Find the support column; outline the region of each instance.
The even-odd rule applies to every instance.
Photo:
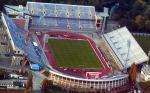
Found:
[[[87,80],[86,83],[86,87],[84,88],[87,88]]]
[[[70,88],[71,79],[69,81],[69,86]]]
[[[97,82],[94,82],[94,84],[93,88],[96,88],[96,84],[95,83]]]
[[[124,79],[122,79],[121,83],[122,81],[122,85],[125,85],[123,83]]]
[[[90,89],[91,87],[91,81],[90,83]]]
[[[116,79],[115,81],[115,89],[116,87]]]
[[[118,88],[120,85],[120,80],[118,80]]]
[[[103,82],[102,80],[101,89],[103,89]]]
[[[80,88],[83,88],[84,84],[82,80],[82,87]]]
[[[67,88],[67,77],[65,80],[65,85]]]
[[[101,82],[98,82],[98,90],[100,87],[99,83]]]
[[[106,90],[107,86],[105,85],[107,85],[105,81],[104,83],[104,87]]]

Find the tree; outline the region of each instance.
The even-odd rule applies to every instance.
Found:
[[[52,82],[50,81],[46,78],[44,79],[43,79],[42,83],[41,81],[42,88],[41,88],[43,93],[47,93],[48,91],[52,86]]]
[[[137,25],[139,30],[144,28],[146,18],[144,16],[140,15],[139,15],[135,17],[135,22]]]
[[[145,11],[144,14],[147,18],[150,18],[150,4]]]
[[[29,89],[25,89],[24,93],[32,93],[32,88],[30,87]]]
[[[32,93],[32,89],[33,87],[32,82],[33,76],[31,71],[29,72],[28,73],[28,79],[26,85],[26,87],[24,93]]]
[[[133,63],[130,68],[129,71],[129,80],[131,84],[134,84],[136,80],[137,74],[137,68],[135,63]]]
[[[150,20],[146,20],[145,23],[145,31],[149,33],[150,33]]]
[[[132,8],[135,10],[145,10],[147,7],[147,3],[145,1],[141,0],[136,0],[138,1],[134,1],[136,2],[134,3]]]

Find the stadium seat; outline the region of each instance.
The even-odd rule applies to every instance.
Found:
[[[95,21],[90,19],[95,19],[95,8],[92,6],[87,6],[73,5],[61,4],[43,3],[33,3],[29,2],[28,4],[27,2],[27,6],[30,12],[33,16],[33,22],[32,24],[35,26],[42,27],[42,26],[47,27],[57,27],[69,29],[74,31],[77,30],[77,31],[80,30],[96,30]],[[40,17],[38,18],[34,18],[35,17]],[[68,19],[66,20],[63,19]],[[69,20],[70,21],[66,21],[68,20]],[[79,22],[80,19],[80,24]],[[42,15],[42,19],[41,17]],[[58,20],[60,21],[57,21]]]
[[[59,19],[58,22],[58,26],[62,28],[67,28],[67,19]]]
[[[78,7],[76,6],[69,6],[68,9],[70,16],[69,14],[69,18],[78,18]]]
[[[58,16],[56,17],[61,17],[66,18],[67,17],[66,14],[67,9],[68,10],[67,6],[63,5],[56,5],[56,9],[58,13]]]
[[[55,17],[56,16],[55,11],[55,9],[56,5],[52,4],[45,4],[46,14],[45,16],[50,17]]]
[[[71,20],[68,20],[71,28],[73,29],[71,30],[79,30],[79,20],[73,19],[69,19]]]
[[[53,18],[45,18],[46,21],[47,19],[47,25],[50,27],[57,27],[58,25],[58,24],[57,20],[59,19]]]
[[[21,29],[16,26],[12,19],[11,20],[8,16],[4,16],[7,23],[6,23],[8,26],[8,28],[10,32],[15,45],[19,48],[22,48],[20,49],[24,50],[24,46],[25,46],[24,42],[24,38],[26,38],[22,35],[26,33]]]

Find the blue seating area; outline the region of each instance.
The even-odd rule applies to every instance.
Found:
[[[78,14],[78,10],[79,11],[77,6],[69,6],[68,10],[69,14],[69,18],[79,18]]]
[[[58,26],[62,28],[66,27],[65,28],[67,27],[67,19],[58,19],[60,20],[56,22],[58,22]]]
[[[29,41],[31,40],[28,41],[27,47],[24,42],[25,38],[25,30],[18,28],[15,24],[12,19],[5,15],[4,16],[4,17],[6,21],[6,23],[8,27],[10,33],[12,37],[14,43],[16,47],[17,47],[26,52],[28,55],[27,55],[29,60],[34,62],[38,62],[41,60],[41,56],[40,53],[41,55],[40,51],[41,52],[39,48],[35,48],[32,43],[33,40]]]
[[[96,28],[95,21],[93,20],[94,21],[88,20],[81,20],[73,19],[59,18],[49,18],[45,17],[47,18],[43,17],[33,17],[32,20],[32,24],[33,26],[42,27],[57,27],[65,29],[69,28],[68,27],[69,25],[71,29],[74,30],[83,30],[87,31],[85,30],[90,29],[93,30],[91,29],[95,30]]]
[[[95,17],[95,10],[94,6],[86,6],[76,5],[60,4],[47,3],[31,2],[27,2],[27,7],[29,11],[32,14],[30,15],[37,16],[53,17],[71,18],[88,19],[94,19]]]
[[[70,21],[69,19],[69,24],[71,28],[71,29],[75,30],[79,30],[79,20],[74,20],[76,19],[73,20],[72,18]]]
[[[49,16],[48,17],[52,16],[52,17],[56,16],[55,9],[56,5],[52,4],[51,5],[47,4],[42,5],[44,6],[46,14],[45,12],[45,16]]]
[[[16,26],[12,19],[5,15],[4,16],[4,17],[6,21],[6,23],[10,32],[11,35],[14,43],[17,47],[23,50],[24,50],[24,45],[25,47],[24,40],[25,37],[24,36],[25,31],[21,29]]]
[[[90,14],[92,16],[90,9],[90,7],[80,7],[80,18],[83,19],[84,19],[85,16],[87,19],[91,19]]]
[[[27,6],[32,16],[32,26],[30,27],[34,26],[42,28],[43,27],[54,27],[63,28],[64,30],[67,29],[75,31],[79,31],[77,30],[83,31],[81,30],[85,31],[90,29],[95,31],[96,30],[95,17],[95,8],[92,6],[87,6],[75,5],[59,4],[47,3],[31,2],[27,2]]]
[[[58,26],[57,19],[58,18],[46,18],[44,19],[48,21],[46,22],[49,27],[54,27]]]
[[[31,39],[28,43],[27,51],[28,49],[27,53],[28,51],[28,57],[30,60],[31,61],[36,63],[40,63],[39,62],[41,59],[41,55],[39,54],[41,54],[39,50],[37,48],[36,50],[33,44],[32,45],[33,40]]]
[[[83,29],[90,29],[88,30],[92,29],[96,29],[95,21],[86,20],[82,20],[81,22],[80,20],[80,24]]]
[[[66,13],[68,9],[67,6],[62,5],[58,5],[57,3],[56,8],[57,17],[61,17],[66,18],[68,16],[66,14],[68,13]]]

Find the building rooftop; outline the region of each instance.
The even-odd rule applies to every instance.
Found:
[[[143,50],[139,45],[132,35],[126,27],[122,27],[122,28],[117,29],[111,32],[105,33],[104,35],[105,39],[108,43],[119,60],[121,65],[124,67],[122,68],[127,67],[131,66],[132,62],[133,63],[139,64],[147,61],[150,59],[148,57]]]
[[[7,14],[10,15],[18,15],[20,13],[24,13],[29,14],[29,11],[25,8],[27,7],[23,7],[22,5],[17,6],[9,5],[5,5],[4,8]]]

